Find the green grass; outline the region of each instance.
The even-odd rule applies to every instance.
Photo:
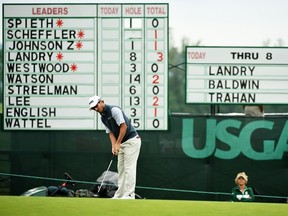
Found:
[[[67,198],[35,197],[7,196],[0,196],[0,215],[3,216],[27,216],[37,216],[41,215],[48,216],[58,216],[67,215],[72,216],[91,215],[95,216],[100,215],[106,216],[113,215],[121,215],[148,216],[153,215],[162,216],[166,215],[177,216],[187,215],[204,216],[208,215],[219,216],[233,215],[234,216],[243,216],[247,215],[258,216],[283,216],[288,214],[288,204],[260,203],[243,203],[221,202],[195,201],[158,200],[118,200],[89,198]]]

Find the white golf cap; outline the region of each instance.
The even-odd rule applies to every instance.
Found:
[[[237,182],[238,178],[242,177],[246,182],[247,184],[248,182],[248,177],[245,172],[241,172],[239,173],[238,173],[235,179],[235,183],[237,184]]]
[[[103,99],[99,96],[96,95],[89,98],[89,107],[90,109],[96,106],[99,102],[100,101]]]

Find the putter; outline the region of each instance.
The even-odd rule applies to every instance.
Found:
[[[109,170],[113,161],[115,155],[113,154],[110,162],[108,166],[107,171],[106,171],[102,181],[99,188],[98,187],[98,191],[96,195],[93,196],[98,197],[99,197],[99,193],[102,187],[106,177],[107,173]]]

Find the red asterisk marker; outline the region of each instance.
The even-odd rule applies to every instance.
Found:
[[[56,22],[56,24],[58,27],[62,27],[64,23],[62,19],[58,19]]]
[[[82,42],[80,41],[78,41],[75,46],[76,46],[76,47],[79,51],[83,46]]]
[[[85,31],[81,30],[79,31],[78,31],[77,35],[79,39],[85,38],[84,37],[85,33],[83,32]]]
[[[63,54],[59,52],[56,56],[57,60],[59,61],[63,60],[64,57]]]
[[[72,72],[76,72],[78,68],[76,64],[74,62],[70,67],[70,68]]]

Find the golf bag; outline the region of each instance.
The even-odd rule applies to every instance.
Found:
[[[100,185],[104,178],[105,175],[105,179],[100,190],[98,194],[99,197],[106,198],[112,198],[117,190],[118,188],[118,173],[116,172],[108,171],[104,171],[101,176],[96,180],[97,184],[95,184],[90,191],[96,194],[98,192]]]

